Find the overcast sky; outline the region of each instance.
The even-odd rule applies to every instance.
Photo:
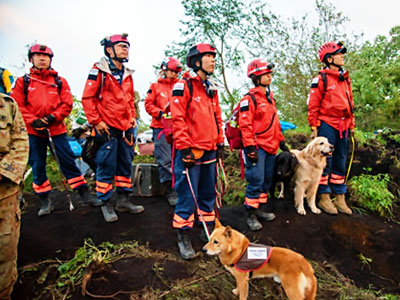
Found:
[[[27,72],[29,66],[22,68],[27,52],[26,45],[36,41],[50,46],[54,53],[52,65],[69,83],[73,94],[80,99],[90,67],[104,54],[99,42],[105,36],[117,33],[128,32],[131,44],[130,59],[127,65],[136,70],[134,74],[135,89],[143,96],[156,77],[152,66],[162,62],[164,49],[171,41],[179,39],[179,21],[183,15],[183,8],[180,0],[29,0],[0,0],[0,66],[8,68],[14,75],[20,76]],[[399,25],[400,0],[382,0],[378,1],[366,0],[333,0],[329,2],[351,19],[348,32],[364,33],[366,38],[371,40],[378,34],[387,35],[392,26]],[[287,18],[301,16],[305,13],[313,10],[315,0],[269,0],[270,6],[273,12]]]

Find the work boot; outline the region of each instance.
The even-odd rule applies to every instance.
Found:
[[[271,221],[275,219],[276,217],[274,213],[268,213],[263,211],[259,209],[258,208],[255,212],[256,217],[261,220],[264,221]]]
[[[166,194],[168,201],[169,205],[171,206],[175,206],[177,202],[177,196],[176,191],[172,188],[172,184],[171,181],[168,181],[164,183],[164,184],[166,188]]]
[[[101,206],[103,205],[103,201],[99,199],[98,199],[92,194],[91,194],[88,186],[85,185],[78,189],[78,192],[81,198],[80,204],[83,206],[91,205],[97,207],[97,206]]]
[[[347,206],[345,199],[345,195],[343,194],[337,194],[336,196],[336,200],[333,202],[339,212],[347,214],[352,214],[352,210]]]
[[[262,225],[258,220],[256,215],[255,214],[255,210],[257,209],[251,208],[247,208],[246,207],[248,216],[246,222],[249,227],[250,230],[253,231],[257,231],[262,229]]]
[[[40,209],[38,213],[38,216],[41,216],[50,214],[54,209],[54,205],[52,202],[51,198],[50,198],[48,193],[47,193],[39,196],[39,197],[41,200],[41,205]]]
[[[109,223],[118,221],[118,217],[116,213],[115,212],[114,208],[108,199],[103,205],[101,208],[103,216],[105,220],[105,221]]]
[[[188,236],[187,235],[187,230],[179,229],[178,230],[177,234],[178,240],[178,246],[181,257],[185,260],[190,260],[194,258],[195,256],[195,252],[193,248],[192,247],[191,242]]]
[[[204,225],[202,223],[201,225],[201,231],[199,237],[202,242],[207,243],[208,241],[208,239],[204,229]],[[208,231],[208,232],[211,236],[212,231],[213,232],[215,224],[213,223],[209,223],[207,224],[206,224]]]
[[[139,205],[136,205],[130,202],[129,197],[129,193],[125,192],[121,193],[118,193],[118,196],[116,204],[116,210],[120,212],[124,212],[128,211],[128,212],[136,214],[140,213],[144,211],[144,207]]]
[[[320,194],[320,202],[319,200],[318,206],[327,213],[329,214],[336,215],[338,214],[338,212],[335,206],[332,202],[329,193],[322,193],[324,194]]]

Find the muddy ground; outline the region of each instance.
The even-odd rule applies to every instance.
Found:
[[[104,223],[100,208],[78,207],[73,212],[69,211],[65,192],[53,191],[53,197],[56,202],[56,209],[51,215],[39,218],[37,214],[39,207],[39,200],[34,195],[25,195],[26,203],[23,210],[18,264],[20,275],[13,294],[13,300],[38,299],[56,299],[47,292],[43,293],[43,288],[57,279],[59,275],[56,268],[50,269],[45,278],[39,270],[43,270],[41,262],[71,259],[77,249],[83,245],[85,239],[90,238],[97,244],[106,241],[116,244],[125,241],[137,241],[154,255],[140,255],[124,258],[112,263],[108,267],[95,271],[86,289],[93,295],[115,295],[104,299],[151,299],[145,297],[149,292],[171,290],[177,283],[194,282],[205,272],[204,265],[215,268],[206,272],[214,274],[213,280],[218,280],[222,275],[229,277],[228,284],[233,285],[233,279],[227,275],[216,259],[204,256],[201,252],[202,244],[198,238],[201,227],[196,225],[192,233],[192,240],[199,257],[188,263],[179,258],[175,232],[171,226],[173,210],[164,197],[133,198],[135,203],[145,206],[145,212],[139,215],[120,213],[118,222],[111,224]],[[294,209],[286,209],[278,203],[276,211],[277,219],[269,223],[264,223],[263,229],[256,233],[250,232],[245,223],[245,212],[243,207],[224,207],[220,210],[221,220],[224,225],[229,225],[245,234],[252,241],[269,245],[286,247],[299,252],[308,259],[323,265],[332,265],[352,283],[358,287],[380,290],[384,293],[400,294],[400,226],[398,222],[372,215],[364,214],[357,211],[351,216],[344,215],[332,216],[326,214],[314,215],[307,208],[307,216],[299,216]],[[393,156],[398,155],[398,145],[381,151],[361,144],[357,149],[351,175],[361,174],[364,167],[372,167],[371,173],[389,173],[392,178],[390,189],[394,193],[398,193],[400,179],[399,170],[393,163]],[[190,299],[236,299],[232,295],[218,288],[218,284],[211,285],[207,291]],[[338,299],[332,292],[321,288],[323,282],[319,281],[318,299]],[[273,297],[265,297],[267,293],[251,294],[255,287],[251,285],[249,299],[277,299]],[[71,299],[90,299],[89,295],[81,296],[81,287],[76,287]],[[167,298],[168,293],[157,292],[164,299],[189,299],[184,297]],[[399,221],[400,209],[397,203],[394,207],[395,218]],[[269,285],[276,290],[279,285],[269,280]],[[77,202],[78,196],[73,194],[73,200]]]

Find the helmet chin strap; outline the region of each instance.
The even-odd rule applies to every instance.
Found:
[[[116,54],[114,47],[114,46],[113,44],[112,49],[114,54],[114,58],[111,59],[114,59],[122,63],[128,62],[128,58],[119,58]]]

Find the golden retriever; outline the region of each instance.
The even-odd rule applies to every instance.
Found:
[[[238,269],[238,261],[245,256],[250,261],[252,258],[249,253],[252,246],[246,236],[228,226],[226,227],[222,226],[218,219],[216,219],[215,228],[210,237],[210,241],[203,247],[203,251],[210,255],[218,255],[220,261],[223,265],[235,278],[237,286],[232,292],[242,300],[246,300],[248,296],[249,277],[256,278],[270,277],[281,283],[289,300],[314,300],[316,296],[317,283],[312,266],[308,262],[303,256],[289,249],[277,247],[270,247],[268,253],[268,260],[252,271],[245,271]],[[258,250],[264,248],[254,248]]]
[[[315,137],[302,151],[296,150],[291,150],[291,152],[295,154],[299,162],[294,175],[293,178],[295,186],[294,189],[294,200],[297,211],[300,215],[305,215],[306,213],[304,206],[304,198],[306,196],[308,205],[313,213],[319,214],[322,212],[316,206],[316,196],[319,182],[326,164],[326,157],[331,156],[334,149],[334,146],[329,143],[327,138],[323,137]]]

